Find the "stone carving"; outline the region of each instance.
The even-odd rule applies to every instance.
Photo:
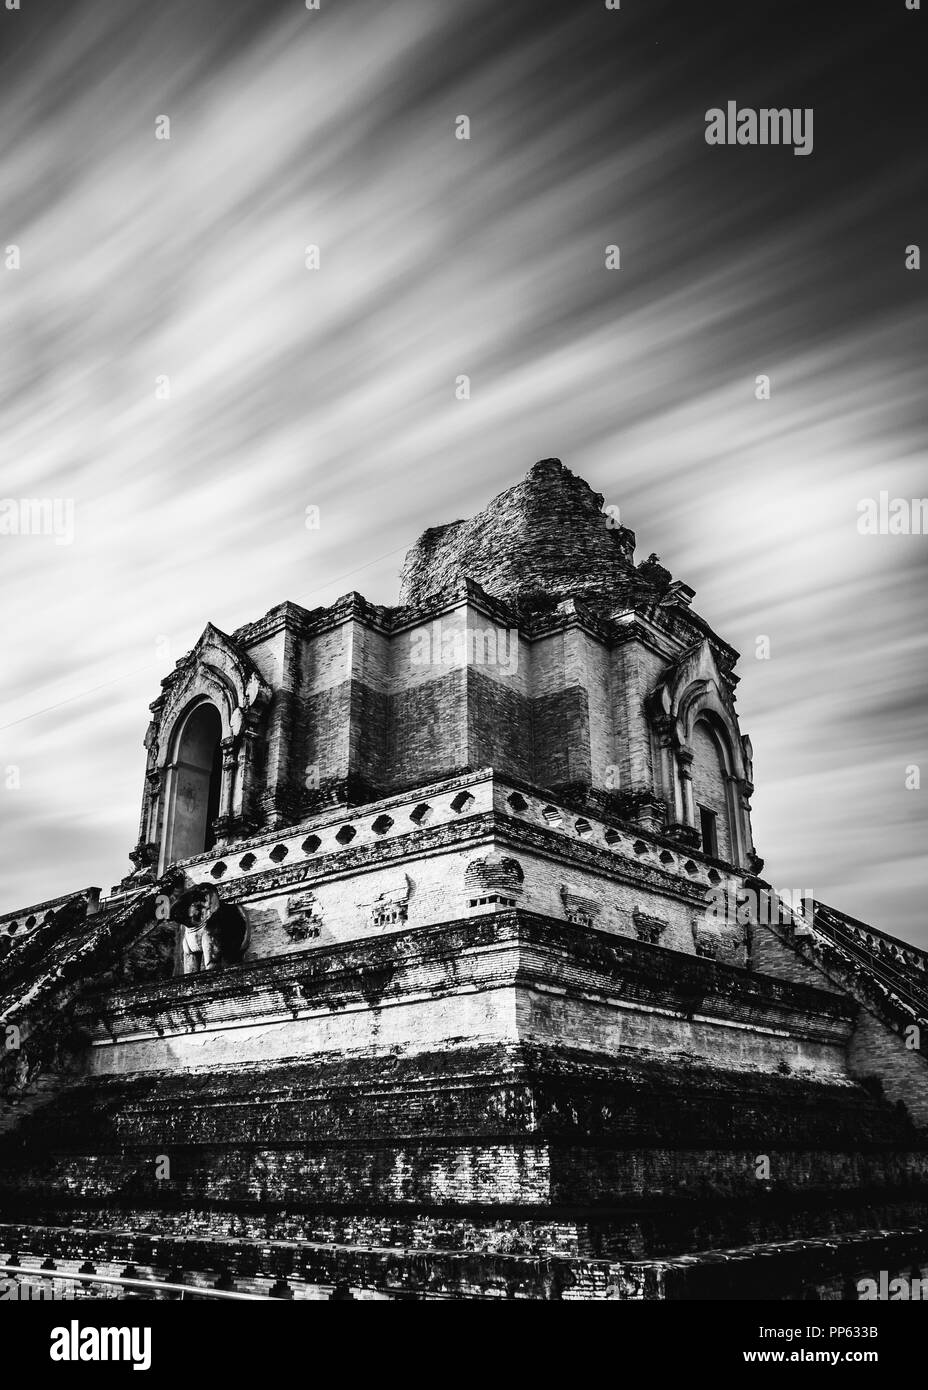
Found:
[[[510,856],[492,853],[470,862],[465,869],[464,886],[468,904],[472,907],[491,903],[503,906],[514,906],[517,896],[523,892],[524,873],[518,860]]]
[[[247,915],[240,909],[220,899],[216,889],[203,884],[182,895],[175,904],[171,920],[176,928],[175,974],[191,974],[240,964],[245,957],[250,940],[250,925]]]
[[[130,852],[128,857],[135,867],[135,872],[141,874],[148,870],[154,870],[157,863],[158,853],[158,844],[152,842],[144,841],[139,841],[134,850]]]
[[[147,752],[147,767],[149,771],[157,766],[159,754],[158,724],[151,720],[148,726],[143,744]]]
[[[308,891],[290,896],[286,904],[287,917],[283,924],[283,929],[292,941],[316,939],[320,936],[323,920],[322,908],[314,894]]]
[[[389,889],[380,894],[371,906],[371,926],[380,928],[404,924],[408,918],[408,904],[412,889],[411,879],[404,875],[403,882],[394,889]]]
[[[633,913],[633,919],[638,939],[651,944],[657,944],[668,925],[666,920],[643,913],[640,908],[636,907]]]
[[[182,973],[186,975],[216,968],[219,964],[220,951],[218,937],[209,922],[214,913],[213,895],[207,889],[192,895],[183,908],[179,910],[180,941],[182,960]]]
[[[720,937],[716,928],[700,920],[693,920],[691,925],[696,955],[709,959],[716,959],[719,953],[720,943]]]
[[[593,927],[601,909],[601,905],[595,900],[571,891],[566,885],[561,885],[560,894],[567,920],[578,925],[586,927]]]

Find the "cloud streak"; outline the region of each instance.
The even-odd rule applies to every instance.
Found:
[[[914,224],[906,146],[874,135],[846,104],[860,61],[860,35],[809,30],[801,47],[786,37],[796,6],[770,7],[771,45],[746,64],[737,29],[667,2],[640,16],[568,13],[556,4],[450,7],[341,0],[314,14],[283,4],[69,5],[61,17],[22,14],[0,87],[4,242],[21,246],[22,269],[0,280],[7,331],[0,349],[0,439],[4,496],[73,496],[78,534],[69,548],[38,536],[0,543],[4,601],[1,763],[21,767],[21,790],[2,794],[8,906],[122,875],[135,834],[148,701],[209,619],[228,631],[288,597],[313,607],[350,588],[393,603],[402,555],[422,528],[474,512],[538,458],[556,453],[617,505],[648,551],[697,589],[696,607],[744,653],[738,708],[756,749],[755,837],[779,883],[812,887],[846,910],[923,944],[924,794],[904,790],[904,767],[928,761],[925,720],[924,537],[860,537],[859,497],[923,494],[925,408],[919,371],[926,313],[900,255]],[[746,104],[816,105],[816,153],[707,148],[704,110],[733,96]],[[772,400],[754,400],[754,377],[771,375]],[[452,138],[457,114],[471,115],[472,140]],[[621,245],[622,271],[604,270],[607,244]],[[171,141],[154,140],[156,115],[171,116]],[[471,400],[455,401],[454,378],[471,376]],[[321,507],[321,529],[305,530],[306,505]],[[320,246],[321,270],[304,268],[307,244]],[[771,640],[769,661],[753,657],[759,635]],[[170,378],[170,401],[154,396],[161,375]]]

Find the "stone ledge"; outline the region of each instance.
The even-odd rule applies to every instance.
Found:
[[[79,898],[86,906],[88,916],[94,914],[100,905],[101,888],[97,887],[88,887],[22,908],[0,914],[0,934],[22,938],[45,924],[49,916]],[[26,925],[30,917],[35,919],[30,925]]]
[[[192,1288],[221,1279],[224,1287],[294,1298],[326,1298],[338,1284],[362,1299],[369,1290],[389,1299],[514,1299],[538,1301],[769,1298],[795,1297],[798,1287],[819,1298],[855,1298],[856,1280],[886,1269],[908,1275],[928,1260],[925,1227],[916,1225],[839,1232],[829,1237],[759,1243],[733,1248],[702,1250],[682,1257],[645,1260],[598,1258],[587,1252],[505,1249],[490,1245],[477,1249],[381,1247],[361,1242],[278,1242],[160,1236],[20,1224],[0,1227],[0,1262],[16,1261],[25,1275],[43,1259],[51,1259],[63,1277],[88,1259],[97,1273],[120,1273],[130,1262],[142,1278],[180,1278]]]
[[[281,1064],[239,1064],[202,1072],[117,1074],[75,1083],[57,1097],[54,1110],[38,1113],[23,1126],[20,1137],[35,1149],[82,1150],[90,1137],[96,1156],[168,1145],[175,1154],[225,1139],[237,1149],[299,1149],[308,1144],[332,1147],[452,1142],[475,1150],[515,1140],[560,1147],[678,1150],[698,1146],[728,1151],[761,1141],[777,1154],[819,1146],[819,1156],[847,1149],[884,1154],[898,1146],[918,1153],[928,1148],[897,1113],[859,1086],[833,1079],[736,1072],[701,1063],[630,1053],[612,1055],[524,1044],[469,1047],[396,1056],[316,1054]],[[780,1183],[757,1184],[753,1162],[745,1160],[747,1187],[763,1195]],[[699,1161],[693,1169],[703,1184],[711,1164]]]
[[[548,977],[563,985],[565,961],[573,961],[587,972],[588,982],[623,997],[632,981],[651,987],[652,998],[679,1002],[680,994],[701,1012],[713,1009],[728,1015],[737,1002],[778,1013],[785,1011],[808,1015],[826,1034],[841,1033],[857,1013],[853,1002],[833,993],[608,933],[515,909],[435,925],[397,931],[379,937],[302,950],[219,971],[86,994],[77,1006],[75,1020],[104,1037],[107,1031],[92,1021],[103,1016],[110,1028],[120,1016],[150,1028],[152,1011],[199,1008],[241,999],[246,1018],[259,994],[275,999],[277,1011],[293,1012],[290,990],[300,985],[320,1002],[370,1001],[408,989],[436,988],[444,980],[457,988],[482,976],[474,958],[494,948],[502,949],[496,969],[482,972],[483,984],[527,982],[527,968],[535,981]],[[420,971],[420,979],[401,981],[397,974]]]

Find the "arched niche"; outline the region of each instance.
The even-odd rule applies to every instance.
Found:
[[[262,789],[263,717],[271,698],[270,688],[246,653],[210,623],[195,646],[162,684],[162,693],[151,706],[152,716],[146,735],[147,762],[138,843],[131,855],[137,874],[159,875],[170,865],[211,849],[214,834],[221,843],[238,833],[259,813],[258,802]],[[215,714],[197,712],[204,706],[210,706],[221,722],[220,751],[216,750]]]
[[[213,825],[219,813],[222,782],[222,751],[223,723],[218,709],[210,700],[198,701],[179,721],[174,732],[168,767],[164,832],[164,865],[179,862],[209,850],[215,842]]]
[[[720,669],[708,639],[693,646],[668,667],[645,704],[653,732],[656,780],[669,806],[673,807],[672,828],[695,847],[699,843],[707,854],[740,866],[755,859],[751,834],[749,797],[752,790],[751,742],[740,734],[731,690]]]
[[[730,791],[730,755],[724,735],[707,716],[694,720],[689,740],[692,759],[689,766],[694,810],[694,826],[699,832],[703,851],[710,856],[727,861],[738,859],[736,837],[734,833]]]
[[[143,838],[155,845],[160,874],[169,866],[212,849],[231,811],[236,788],[241,796],[242,781],[237,764],[242,742],[235,737],[243,718],[236,688],[224,673],[208,663],[191,664],[183,680],[161,707],[152,706],[157,715],[149,732],[149,796],[143,800],[143,824],[149,827]]]

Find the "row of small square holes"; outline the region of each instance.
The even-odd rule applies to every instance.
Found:
[[[427,802],[418,804],[409,814],[409,819],[418,826],[424,825],[432,817],[433,809]],[[474,796],[463,790],[451,800],[451,809],[457,814],[461,814],[474,804]],[[371,830],[378,835],[384,835],[396,824],[390,815],[382,814],[371,823]],[[352,825],[346,824],[341,827],[334,837],[341,846],[348,846],[358,833]],[[315,854],[322,842],[318,835],[310,835],[299,848],[307,855]],[[269,858],[276,864],[282,863],[289,853],[287,846],[280,843],[270,851]],[[239,868],[246,872],[251,870],[257,862],[257,856],[248,851],[239,862]],[[228,871],[228,865],[220,860],[209,870],[213,878],[219,879]]]
[[[563,826],[565,817],[556,807],[549,805],[542,809],[541,816],[549,826]],[[517,814],[522,814],[529,809],[529,803],[521,794],[514,792],[507,799],[509,807]],[[593,835],[593,828],[585,818],[579,818],[574,825],[574,830],[580,838],[584,839]],[[622,838],[618,832],[607,827],[603,838],[610,847],[620,844]],[[649,853],[649,846],[639,838],[632,846],[633,852],[641,858]],[[660,852],[660,862],[665,866],[675,864],[674,855],[665,849]],[[690,858],[683,866],[685,872],[694,878],[698,873],[698,867]],[[708,879],[714,884],[721,881],[721,877],[715,869],[709,869]]]

